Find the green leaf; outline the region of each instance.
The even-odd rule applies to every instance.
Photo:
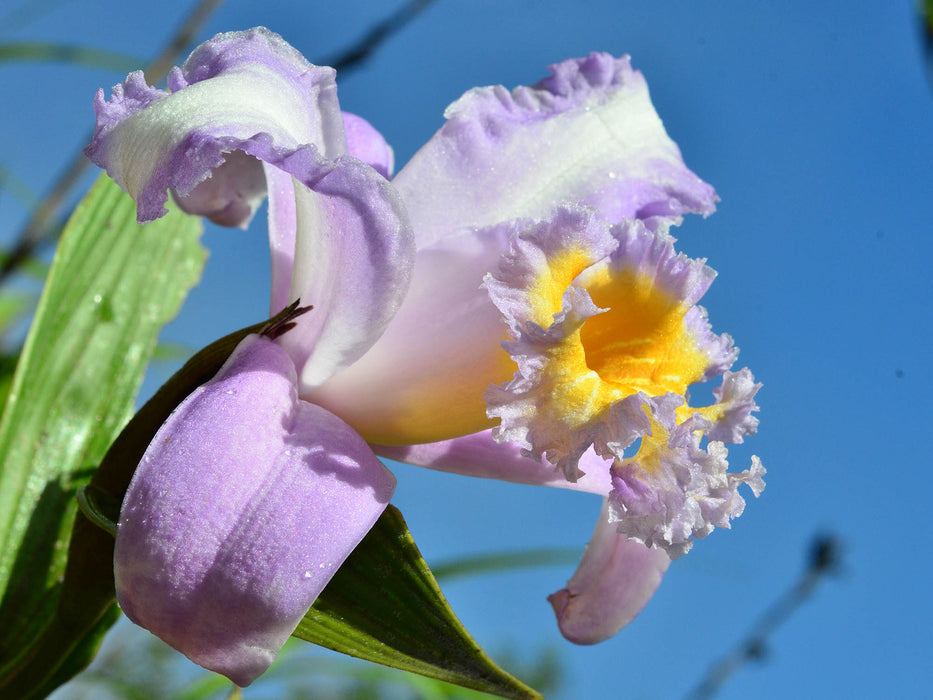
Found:
[[[83,605],[98,596],[101,583],[92,577],[76,580],[71,597],[63,596],[68,547],[73,527],[110,538],[83,518],[76,519],[75,491],[86,483],[133,410],[133,403],[161,327],[176,314],[186,294],[199,277],[206,256],[198,241],[201,222],[174,209],[165,217],[143,228],[135,223],[135,203],[103,175],[73,214],[66,228],[15,374],[0,427],[0,586],[0,697],[28,697],[46,683],[63,681],[87,663],[114,615],[112,601],[103,606]],[[81,565],[108,573],[112,590],[112,561],[91,557]],[[83,619],[69,618],[67,614],[88,607]]]
[[[505,697],[536,698],[538,694],[496,666],[470,637],[450,609],[419,552],[399,512],[391,505],[333,578],[293,635],[349,655]],[[201,350],[158,391],[126,427],[107,454],[91,485],[81,492],[82,509],[89,517],[78,524],[92,529],[91,520],[100,528],[90,532],[78,529],[72,544],[75,567],[96,557],[108,561],[113,549],[109,533],[114,531],[118,504],[146,447],[162,423],[185,396],[214,375],[245,334],[288,324],[291,308],[270,321],[235,332]],[[99,606],[113,600],[112,582],[105,591],[101,577]],[[84,590],[88,585],[86,579],[77,572],[73,588]],[[70,568],[65,585],[70,590],[71,574],[76,573]],[[80,612],[87,614],[87,598]],[[81,550],[86,538],[90,548]]]
[[[18,356],[0,354],[0,413],[4,407],[12,385],[13,377],[18,360]]]
[[[539,694],[495,665],[470,636],[450,609],[431,572],[417,548],[399,511],[391,505],[335,575],[292,635],[346,654],[507,698],[540,698]]]

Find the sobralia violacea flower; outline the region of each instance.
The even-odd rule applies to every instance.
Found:
[[[757,458],[746,472],[728,474],[725,445],[755,431],[755,383],[748,370],[729,371],[738,353],[728,336],[714,334],[698,301],[715,276],[710,267],[677,253],[669,230],[685,214],[713,212],[715,191],[689,171],[650,103],[646,83],[627,59],[597,53],[551,66],[551,75],[532,88],[474,88],[448,108],[444,125],[394,178],[391,148],[369,122],[339,110],[333,70],[311,65],[277,35],[256,29],[214,37],[168,76],[169,93],[149,87],[138,72],[96,100],[97,130],[87,153],[136,199],[140,222],[160,216],[169,190],[184,209],[226,225],[246,225],[264,196],[268,196],[273,314],[297,299],[316,308],[281,337],[246,340],[216,378],[185,401],[154,439],[130,486],[118,529],[115,568],[119,601],[131,617],[204,665],[245,684],[261,673],[320,586],[307,585],[299,602],[289,586],[303,581],[311,560],[332,573],[371,525],[393,484],[374,455],[464,474],[593,492],[605,499],[596,530],[575,576],[550,599],[565,637],[584,644],[606,639],[634,618],[650,598],[671,561],[698,539],[742,512],[739,483],[763,488]],[[295,451],[353,465],[350,475],[322,465],[302,484],[277,487]],[[284,525],[270,514],[290,498],[305,502],[320,538],[303,539],[303,510]],[[689,385],[722,377],[713,405],[694,407],[687,401]],[[220,481],[237,494],[220,510],[208,493]],[[337,531],[355,533],[330,550],[320,540]],[[199,484],[192,498],[170,495],[193,481]],[[278,622],[273,636],[262,621],[267,608]],[[245,431],[253,436],[248,455],[241,444]]]

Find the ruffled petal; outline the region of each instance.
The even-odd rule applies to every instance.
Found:
[[[458,438],[432,443],[402,446],[370,445],[377,455],[414,465],[468,476],[493,479],[515,483],[557,487],[607,496],[611,489],[610,465],[591,450],[580,458],[580,468],[584,472],[576,482],[569,481],[550,464],[543,460],[534,460],[524,456],[519,445],[513,443],[496,441],[489,430]]]
[[[695,539],[703,538],[717,527],[730,528],[730,520],[743,514],[745,502],[737,490],[742,483],[748,483],[756,498],[764,488],[765,469],[757,457],[753,457],[751,468],[739,473],[728,473],[728,451],[722,442],[712,441],[703,450],[699,438],[711,425],[698,413],[678,424],[675,411],[667,407],[653,410],[651,432],[643,438],[638,451],[634,456],[617,461],[612,470],[613,491],[610,495],[610,516],[622,534],[647,546],[663,549],[673,560],[689,551]]]
[[[496,274],[488,276],[485,283],[492,299],[508,322],[513,340],[503,344],[519,367],[511,382],[489,388],[485,395],[490,415],[502,422],[492,433],[499,440],[517,442],[532,459],[545,456],[572,480],[578,477],[578,459],[591,446],[605,459],[619,458],[627,447],[650,429],[647,399],[654,397],[680,405],[689,386],[730,366],[736,354],[730,339],[713,335],[702,311],[697,314],[693,305],[709,287],[715,273],[702,262],[677,253],[664,225],[654,232],[635,219],[611,227],[591,209],[559,208],[552,220],[527,228],[515,237]]]
[[[118,601],[126,614],[199,664],[246,686],[265,670],[332,575],[385,509],[396,482],[358,435],[327,411],[296,399],[294,366],[288,356],[272,340],[252,335],[243,341],[214,379],[187,398],[158,432],[135,474],[123,504],[116,540],[115,572]]]
[[[663,550],[652,549],[619,533],[616,525],[608,518],[608,506],[604,503],[597,525],[577,570],[565,588],[549,596],[562,634],[569,640],[578,644],[595,644],[613,636],[636,617],[654,594],[671,561]]]
[[[755,395],[762,385],[755,382],[751,372],[747,367],[737,372],[724,371],[722,383],[712,391],[716,402],[707,416],[714,422],[707,434],[709,439],[728,443],[742,443],[745,436],[753,434],[757,431],[758,418],[751,414],[759,409],[754,400]]]
[[[180,196],[174,192],[174,199],[181,209],[189,214],[198,215],[202,214],[218,225],[232,227],[240,226],[245,228],[252,219],[253,214],[265,198],[267,193],[267,185],[262,162],[241,151],[232,151],[224,154],[224,162],[214,169],[209,177],[195,186],[187,196]]]
[[[245,225],[268,190],[270,247],[272,256],[271,312],[275,314],[295,299],[315,307],[282,342],[298,366],[301,390],[316,386],[340,368],[357,360],[382,333],[406,293],[414,257],[413,239],[402,199],[381,175],[355,158],[349,157],[332,69],[313,66],[279,37],[261,28],[246,32],[223,34],[198,47],[184,64],[170,75],[171,94],[147,87],[140,73],[130,75],[124,84],[116,86],[110,102],[97,94],[98,126],[87,153],[136,199],[139,220],[150,220],[163,214],[167,188],[173,188],[183,208],[226,225]],[[356,151],[386,167],[387,144],[375,155],[380,134],[363,121],[349,114]]]
[[[693,212],[708,214],[714,211],[715,191],[684,166],[679,149],[666,133],[650,101],[647,86],[641,74],[631,68],[628,57],[616,59],[605,53],[592,53],[588,58],[568,60],[550,67],[552,75],[533,87],[520,87],[511,92],[500,86],[472,89],[447,109],[445,125],[394,178],[408,206],[420,247],[467,226],[486,226],[518,217],[548,218],[556,205],[566,203],[593,205],[611,223],[627,218],[667,217],[675,221],[683,214]]]
[[[279,36],[262,28],[219,35],[196,49],[181,69],[173,69],[168,81],[172,94],[146,86],[142,72],[131,73],[123,84],[115,86],[109,102],[101,89],[96,97],[97,128],[85,153],[135,199],[140,223],[163,216],[167,189],[174,189],[183,199],[224,162],[227,154],[238,149],[268,162],[270,152],[281,156],[311,143],[323,159],[331,159],[347,152],[333,69],[311,65]],[[199,189],[195,200],[185,204],[189,211],[244,226],[255,209],[255,167],[227,168],[220,179]]]

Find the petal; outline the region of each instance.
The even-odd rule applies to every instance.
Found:
[[[175,201],[183,211],[195,215],[203,214],[217,225],[232,227],[240,226],[244,228],[249,224],[255,211],[266,197],[267,185],[262,163],[255,158],[241,151],[235,151],[224,154],[224,162],[212,171],[210,177],[196,185],[186,197],[175,194]]]
[[[612,468],[613,489],[609,497],[610,515],[621,533],[648,546],[663,548],[673,560],[689,551],[695,540],[705,537],[717,527],[729,529],[731,520],[741,515],[745,507],[745,500],[738,492],[738,486],[747,482],[757,498],[764,488],[764,469],[757,457],[753,457],[751,468],[738,473],[728,473],[728,451],[722,442],[710,439],[703,447],[700,437],[710,429],[710,422],[699,411],[678,423],[678,406],[663,406],[652,398],[645,402],[652,428],[643,438],[634,456],[616,461]]]
[[[513,339],[503,344],[519,368],[510,382],[487,389],[488,414],[502,422],[492,433],[498,439],[519,442],[533,458],[544,455],[571,479],[576,478],[578,458],[592,445],[605,458],[616,456],[650,428],[643,406],[646,396],[684,396],[689,386],[731,363],[735,355],[722,352],[728,344],[712,334],[702,315],[703,325],[687,321],[695,303],[707,289],[715,273],[703,263],[677,253],[662,221],[654,231],[637,219],[610,226],[590,208],[560,207],[549,221],[540,222],[518,233],[498,269],[484,284],[507,322]]]
[[[597,524],[577,570],[565,588],[551,595],[548,599],[554,609],[560,630],[566,639],[578,644],[595,644],[613,636],[636,617],[653,595],[670,563],[670,559],[663,550],[649,548],[638,542],[628,540],[616,530],[616,524],[609,521],[607,506],[605,502]]]
[[[590,450],[580,459],[580,466],[584,474],[575,482],[568,481],[554,466],[543,460],[536,460],[523,456],[518,444],[507,442],[497,442],[488,430],[459,438],[432,443],[402,446],[370,445],[379,456],[414,465],[468,476],[493,479],[522,484],[552,486],[607,496],[611,489],[610,464]]]
[[[531,88],[519,87],[511,93],[501,86],[473,89],[447,109],[445,126],[411,159],[394,180],[407,204],[421,247],[465,226],[484,226],[519,217],[545,218],[557,204],[569,202],[594,205],[608,221],[617,222],[623,218],[676,217],[688,212],[712,213],[715,191],[685,167],[676,144],[668,137],[650,101],[647,86],[641,74],[631,69],[628,57],[615,59],[607,54],[593,53],[589,58],[568,60],[550,67],[552,75]]]
[[[270,317],[284,309],[291,301],[290,291],[294,261],[297,226],[295,194],[295,185],[291,174],[268,164],[263,164],[267,185],[269,202],[268,211],[268,226],[271,260],[271,276]]]
[[[485,272],[494,268],[517,223],[475,231],[468,230],[417,252],[411,286],[403,304],[380,340],[359,360],[304,397],[342,417],[370,442],[381,444],[405,444],[434,442],[477,432],[490,427],[482,394],[489,383],[507,381],[515,367],[499,343],[507,337],[507,329],[481,285]]]
[[[394,152],[380,132],[373,127],[369,122],[357,115],[343,111],[343,120],[349,154],[361,160],[371,166],[385,178],[391,178],[394,168]]]
[[[383,511],[396,482],[359,437],[336,417],[296,398],[294,368],[288,356],[273,342],[261,336],[250,336],[241,343],[217,376],[186,399],[157,433],[134,476],[123,505],[116,541],[115,572],[118,600],[126,614],[201,665],[226,675],[240,685],[248,685],[269,666],[280,648],[330,578]]]
[[[272,257],[272,314],[298,299],[317,308],[282,340],[298,368],[301,388],[311,388],[362,355],[382,332],[404,297],[411,273],[414,243],[402,200],[381,174],[346,154],[347,146],[332,69],[313,66],[278,36],[260,29],[221,35],[199,47],[171,77],[172,95],[146,87],[141,74],[132,74],[107,103],[100,92],[97,99],[98,127],[87,153],[136,199],[139,220],[149,220],[162,215],[167,188],[173,188],[183,208],[228,225],[245,225],[268,189],[270,246]],[[354,149],[381,138],[373,128],[350,119],[354,126]]]
[[[745,436],[753,434],[757,431],[758,418],[751,414],[759,409],[754,400],[755,395],[762,385],[755,382],[751,372],[747,367],[736,372],[724,371],[721,385],[713,389],[713,394],[716,401],[714,408],[720,414],[707,434],[709,439],[729,443],[742,443]]]
[[[296,328],[284,336],[281,342],[299,368],[300,391],[303,396],[337,371],[359,359],[381,335],[401,304],[409,286],[415,256],[413,237],[401,199],[390,183],[369,166],[351,157],[342,157],[332,162],[318,161],[310,150],[302,149],[283,161],[279,167],[293,175],[296,236],[289,301],[299,300],[316,308],[300,319]],[[282,283],[274,280],[273,291]]]
[[[146,86],[142,72],[131,73],[123,84],[115,86],[110,102],[99,89],[94,103],[98,127],[85,153],[135,199],[140,223],[163,216],[167,189],[175,189],[183,198],[225,161],[225,154],[239,149],[265,160],[262,153],[273,144],[279,153],[313,143],[325,159],[347,152],[333,69],[311,65],[279,36],[261,28],[219,35],[197,48],[181,69],[174,69],[169,78],[172,94]],[[237,225],[245,225],[254,208],[254,167],[227,172],[211,197],[200,190],[197,201],[188,204],[189,211],[230,221],[232,210],[241,210]],[[223,192],[236,192],[236,174],[242,171],[245,196],[240,202],[224,201]],[[208,209],[196,207],[210,201]]]

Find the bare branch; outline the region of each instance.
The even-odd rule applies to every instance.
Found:
[[[356,68],[367,59],[390,37],[402,29],[437,0],[410,0],[407,3],[383,20],[372,26],[360,41],[326,60],[320,62],[320,65],[328,65],[339,71],[346,71]]]
[[[819,535],[814,538],[809,549],[807,567],[800,577],[788,591],[772,604],[752,626],[744,641],[711,666],[704,678],[687,697],[688,700],[707,700],[713,697],[728,679],[749,662],[760,660],[766,655],[768,640],[780,625],[787,621],[812,594],[823,577],[836,573],[841,569],[842,545],[835,535]]]

